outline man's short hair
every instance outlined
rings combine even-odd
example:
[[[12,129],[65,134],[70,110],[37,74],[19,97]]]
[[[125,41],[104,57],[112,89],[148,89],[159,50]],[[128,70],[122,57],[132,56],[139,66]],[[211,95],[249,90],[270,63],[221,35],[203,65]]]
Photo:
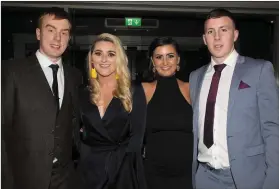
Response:
[[[62,8],[56,7],[50,7],[52,8],[45,9],[40,16],[38,20],[38,22],[37,27],[41,29],[42,25],[42,21],[44,16],[49,15],[54,16],[54,18],[60,20],[65,19],[69,21],[70,25],[70,30],[72,26],[69,14]]]
[[[229,11],[223,8],[216,8],[218,9],[213,9],[213,10],[209,12],[206,18],[205,22],[206,24],[206,21],[213,18],[228,17],[232,20],[234,26],[236,29],[236,24],[235,19],[232,13]]]

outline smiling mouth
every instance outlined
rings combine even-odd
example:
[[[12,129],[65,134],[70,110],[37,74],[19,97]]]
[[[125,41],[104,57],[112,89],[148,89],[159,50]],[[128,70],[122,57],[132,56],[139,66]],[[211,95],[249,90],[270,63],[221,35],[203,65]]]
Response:
[[[51,47],[57,49],[61,48],[60,47],[60,45],[53,45],[52,43]]]
[[[168,70],[172,67],[169,66],[165,66],[167,67],[161,67],[162,70]]]
[[[98,65],[102,68],[106,68],[110,67],[110,64],[100,64]]]
[[[214,48],[216,49],[220,49],[224,46],[222,45],[214,45]]]

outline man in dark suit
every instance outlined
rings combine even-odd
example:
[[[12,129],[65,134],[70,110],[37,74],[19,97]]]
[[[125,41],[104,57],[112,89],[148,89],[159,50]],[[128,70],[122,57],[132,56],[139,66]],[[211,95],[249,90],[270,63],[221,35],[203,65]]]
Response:
[[[279,183],[279,96],[274,75],[273,65],[270,62],[239,55],[234,48],[234,42],[238,39],[239,32],[236,28],[233,16],[230,12],[224,9],[215,9],[209,13],[205,22],[205,26],[203,38],[211,54],[211,62],[190,74],[190,86],[191,100],[194,112],[193,121],[194,142],[193,163],[193,180],[194,188],[199,189],[222,189],[226,188],[235,189],[279,189]]]
[[[70,37],[71,24],[67,12],[59,8],[51,8],[40,16],[36,33],[37,38],[40,42],[40,46],[35,55],[22,60],[16,60],[7,62],[3,65],[2,80],[2,134],[5,145],[5,152],[6,158],[4,170],[12,174],[5,177],[13,178],[13,189],[67,189],[71,188],[73,179],[72,142],[72,135],[74,127],[73,121],[77,110],[77,89],[82,81],[81,75],[78,70],[71,67],[62,62],[61,56],[67,48]]]

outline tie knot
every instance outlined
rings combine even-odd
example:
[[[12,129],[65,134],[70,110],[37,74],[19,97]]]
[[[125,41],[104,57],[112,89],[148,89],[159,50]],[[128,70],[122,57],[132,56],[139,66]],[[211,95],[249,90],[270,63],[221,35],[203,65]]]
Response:
[[[56,64],[51,64],[49,67],[55,72],[57,72],[59,68],[60,67]]]
[[[214,68],[216,72],[222,72],[222,71],[226,66],[226,64],[221,64],[217,65],[214,65]]]

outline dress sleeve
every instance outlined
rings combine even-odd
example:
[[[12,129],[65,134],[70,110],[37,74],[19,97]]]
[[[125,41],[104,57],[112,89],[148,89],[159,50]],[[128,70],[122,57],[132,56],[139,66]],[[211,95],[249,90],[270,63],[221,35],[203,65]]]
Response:
[[[141,84],[136,84],[132,87],[134,87],[133,98],[133,105],[131,115],[131,136],[127,151],[128,152],[134,152],[141,153],[142,143],[143,145],[143,140],[145,132],[146,118],[146,101],[144,92],[143,88]]]
[[[131,136],[122,166],[121,167],[119,176],[117,180],[116,188],[123,189],[147,189],[147,187],[144,172],[143,159],[141,153],[142,145],[145,132],[146,112],[146,101],[144,91],[142,85],[138,84],[133,86],[133,108],[131,114]]]

